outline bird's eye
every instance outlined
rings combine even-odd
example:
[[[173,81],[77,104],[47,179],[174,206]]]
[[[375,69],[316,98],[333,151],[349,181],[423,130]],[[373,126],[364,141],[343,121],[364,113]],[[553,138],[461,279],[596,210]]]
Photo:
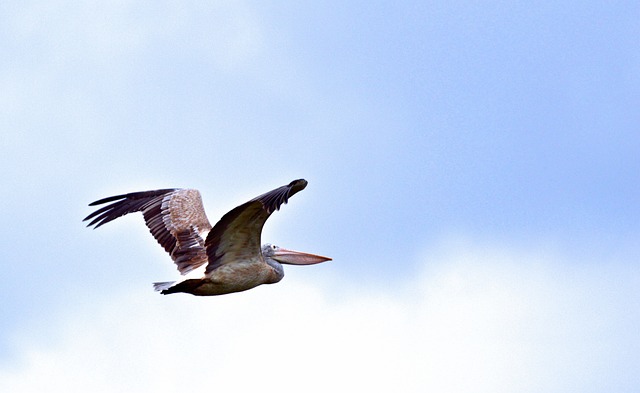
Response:
[[[277,246],[275,245],[271,245],[271,248],[274,250],[278,249],[277,248]]]

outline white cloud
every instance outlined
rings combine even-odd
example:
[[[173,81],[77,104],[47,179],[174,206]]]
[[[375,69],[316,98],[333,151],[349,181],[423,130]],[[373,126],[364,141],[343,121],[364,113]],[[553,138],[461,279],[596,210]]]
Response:
[[[0,370],[0,390],[15,392],[56,391],[148,391],[245,390],[273,387],[281,391],[382,391],[495,392],[586,391],[629,390],[640,385],[635,370],[639,356],[623,349],[639,345],[634,328],[640,320],[637,310],[625,308],[631,302],[638,302],[637,268],[618,261],[601,265],[573,265],[550,256],[457,244],[426,257],[424,270],[410,283],[393,293],[360,287],[354,278],[346,290],[312,282],[303,282],[293,273],[278,285],[261,287],[245,293],[214,298],[180,296],[160,297],[145,289],[91,302],[84,310],[74,310],[57,321],[51,321],[53,345],[34,344],[26,333],[18,337],[19,362]]]

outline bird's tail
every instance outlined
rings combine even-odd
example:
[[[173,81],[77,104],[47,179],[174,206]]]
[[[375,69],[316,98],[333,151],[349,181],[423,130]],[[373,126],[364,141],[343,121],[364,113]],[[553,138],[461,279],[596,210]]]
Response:
[[[177,281],[171,281],[167,282],[157,282],[153,283],[154,290],[158,292],[161,292],[166,290],[173,286],[176,282]]]

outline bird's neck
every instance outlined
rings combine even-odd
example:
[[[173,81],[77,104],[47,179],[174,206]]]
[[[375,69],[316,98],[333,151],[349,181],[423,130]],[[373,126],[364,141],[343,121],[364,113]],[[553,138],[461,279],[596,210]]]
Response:
[[[284,276],[284,270],[283,265],[278,262],[274,260],[269,257],[265,257],[265,262],[273,269],[273,273],[268,283],[276,283],[280,281],[281,281]]]

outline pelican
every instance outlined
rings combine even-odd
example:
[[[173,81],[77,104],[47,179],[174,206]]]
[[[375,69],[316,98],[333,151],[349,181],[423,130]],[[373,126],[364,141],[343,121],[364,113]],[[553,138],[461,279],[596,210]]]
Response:
[[[176,281],[154,283],[154,289],[162,294],[185,293],[200,296],[220,295],[248,290],[262,284],[278,283],[284,276],[283,264],[310,265],[332,260],[327,257],[285,249],[269,243],[260,246],[262,229],[268,217],[292,196],[307,186],[307,180],[299,179],[259,196],[229,211],[212,227],[206,216],[199,191],[194,189],[164,189],[131,193],[104,198],[89,204],[93,206],[109,203],[88,215],[83,221],[92,220],[87,226],[97,228],[117,218],[133,212],[141,212],[151,233],[158,242],[170,255],[183,279]]]

